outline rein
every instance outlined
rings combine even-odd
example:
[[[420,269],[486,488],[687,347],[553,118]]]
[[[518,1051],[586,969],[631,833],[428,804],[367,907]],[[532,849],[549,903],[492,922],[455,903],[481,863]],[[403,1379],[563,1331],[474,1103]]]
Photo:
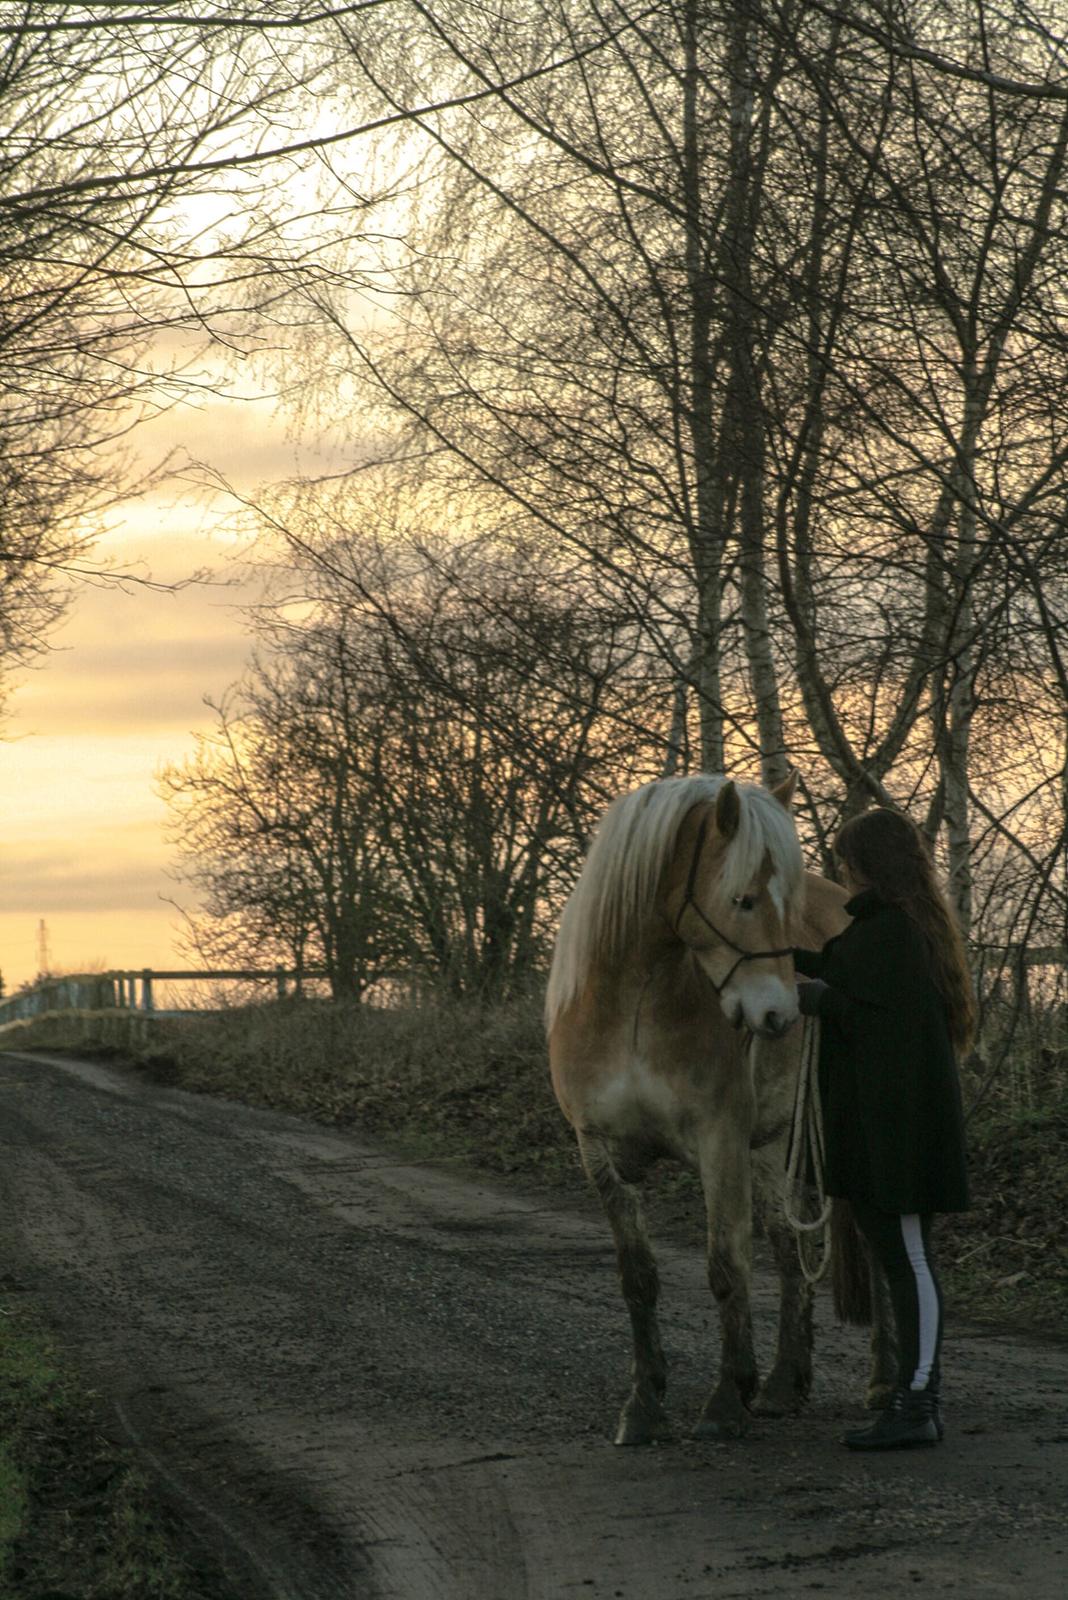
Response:
[[[830,1257],[831,1241],[827,1226],[831,1213],[831,1203],[825,1193],[825,1152],[822,1116],[817,1076],[819,1045],[819,1019],[805,1018],[802,1039],[802,1048],[786,1162],[783,1202],[785,1220],[795,1237],[800,1267],[809,1284],[816,1284],[824,1275]],[[815,1264],[810,1264],[805,1246],[807,1237],[822,1232],[816,1243],[818,1254]],[[806,1199],[810,1199],[814,1191],[819,1210],[817,1217],[806,1219],[802,1214]]]
[[[740,946],[714,924],[697,901],[694,894],[700,860],[707,836],[708,816],[702,819],[689,869],[683,901],[672,926],[672,931],[680,938],[679,928],[683,917],[688,909],[693,909],[708,929],[736,955],[736,959],[724,979],[719,984],[706,972],[709,981],[718,998],[740,966],[747,961],[778,958],[792,954],[792,947],[765,950],[749,951]]]

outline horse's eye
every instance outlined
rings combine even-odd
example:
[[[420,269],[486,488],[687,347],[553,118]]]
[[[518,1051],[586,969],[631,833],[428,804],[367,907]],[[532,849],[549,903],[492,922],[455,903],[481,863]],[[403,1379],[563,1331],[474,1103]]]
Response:
[[[743,895],[734,898],[733,904],[743,911],[750,911],[754,908],[755,902],[755,897],[750,895]]]

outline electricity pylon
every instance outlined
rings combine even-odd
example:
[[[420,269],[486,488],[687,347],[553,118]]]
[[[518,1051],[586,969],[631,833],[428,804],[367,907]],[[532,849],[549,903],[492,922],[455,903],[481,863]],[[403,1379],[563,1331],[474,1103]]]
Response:
[[[37,951],[37,966],[39,976],[44,977],[50,975],[51,961],[49,936],[45,920],[43,918],[39,921],[36,939]]]

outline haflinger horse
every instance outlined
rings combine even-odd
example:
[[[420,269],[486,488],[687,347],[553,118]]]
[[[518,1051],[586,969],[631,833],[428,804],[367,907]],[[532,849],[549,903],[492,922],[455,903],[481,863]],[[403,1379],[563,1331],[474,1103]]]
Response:
[[[562,917],[548,985],[546,1015],[553,1086],[611,1226],[634,1338],[633,1386],[621,1413],[616,1443],[640,1444],[671,1435],[664,1407],[666,1367],[657,1321],[658,1274],[642,1216],[638,1182],[653,1161],[667,1156],[699,1172],[707,1209],[707,1275],[722,1319],[720,1374],[697,1423],[697,1436],[732,1437],[743,1433],[751,1406],[776,1414],[796,1411],[808,1395],[812,1369],[812,1293],[781,1203],[802,1041],[791,952],[794,945],[817,948],[848,923],[841,889],[805,871],[790,809],[795,777],[774,791],[708,774],[655,781],[618,799],[605,813]],[[761,1389],[753,1345],[750,1290],[754,1200],[763,1221],[782,1284],[776,1358]],[[885,1388],[889,1351],[872,1341],[878,1360],[871,1395]]]

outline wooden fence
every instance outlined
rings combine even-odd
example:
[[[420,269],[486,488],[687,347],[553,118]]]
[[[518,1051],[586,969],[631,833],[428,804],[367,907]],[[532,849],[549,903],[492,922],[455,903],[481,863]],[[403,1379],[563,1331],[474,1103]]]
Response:
[[[147,968],[99,973],[42,977],[32,986],[0,1002],[0,1026],[58,1011],[79,1010],[115,1010],[157,1014],[154,985],[161,982],[252,981],[273,983],[277,998],[286,998],[289,983],[327,977],[322,969],[268,969],[160,970]],[[171,1007],[164,1014],[177,1014]]]

